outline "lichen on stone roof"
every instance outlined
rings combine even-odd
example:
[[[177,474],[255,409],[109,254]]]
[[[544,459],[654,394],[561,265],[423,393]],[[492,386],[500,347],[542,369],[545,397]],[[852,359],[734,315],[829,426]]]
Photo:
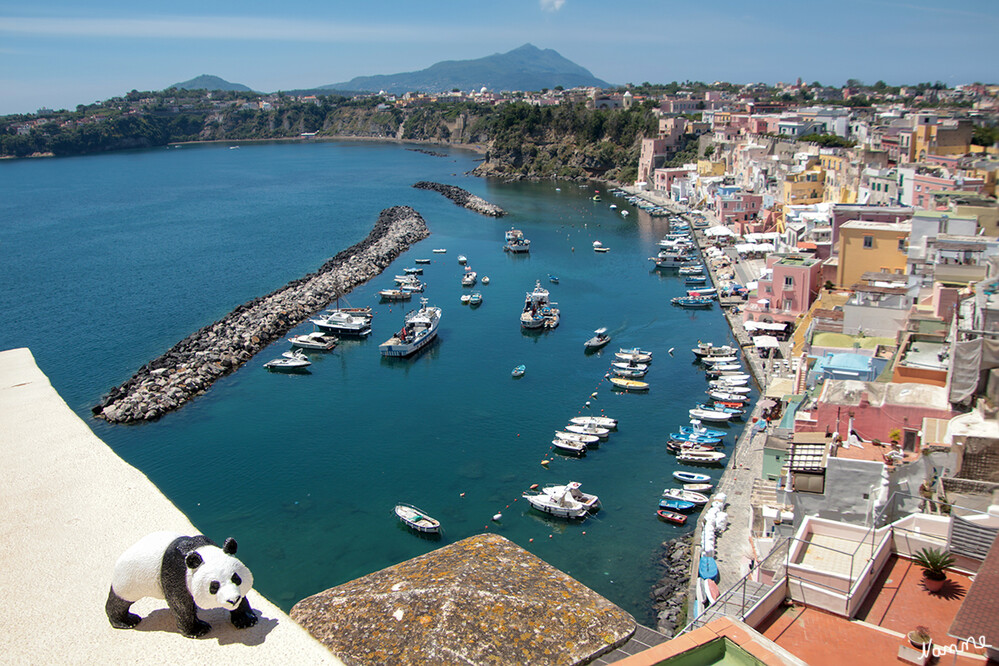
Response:
[[[581,664],[625,642],[635,630],[635,620],[626,612],[577,581],[498,534],[482,534],[461,541],[306,598],[292,607],[291,616],[347,664]]]

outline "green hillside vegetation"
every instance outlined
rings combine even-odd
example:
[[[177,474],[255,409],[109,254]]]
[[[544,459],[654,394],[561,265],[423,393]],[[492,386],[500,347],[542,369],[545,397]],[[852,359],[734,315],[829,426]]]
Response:
[[[202,92],[171,89],[160,92],[131,92],[124,97],[43,116],[9,116],[0,118],[0,157],[21,157],[46,154],[64,156],[163,146],[176,142],[293,139],[306,134],[321,137],[365,137],[480,145],[487,149],[486,159],[477,172],[507,178],[571,178],[602,177],[627,181],[635,176],[642,138],[656,135],[657,123],[651,103],[626,110],[589,110],[580,102],[541,107],[522,102],[496,106],[471,102],[435,102],[398,108],[379,97],[353,99],[337,96],[320,96],[316,102],[298,100],[279,94],[264,109],[258,108],[265,97],[252,93],[214,91],[209,98]]]

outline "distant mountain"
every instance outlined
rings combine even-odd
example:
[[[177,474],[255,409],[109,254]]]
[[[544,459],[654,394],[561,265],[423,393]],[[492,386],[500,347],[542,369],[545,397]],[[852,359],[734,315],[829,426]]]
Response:
[[[253,92],[250,88],[241,84],[231,83],[219,77],[211,75],[202,75],[188,81],[175,84],[169,87],[180,89],[189,90],[199,90],[197,89],[243,92]]]
[[[457,88],[464,91],[475,90],[485,87],[493,91],[532,91],[560,86],[567,88],[582,86],[609,87],[608,83],[595,77],[586,69],[565,58],[552,49],[539,49],[529,43],[514,50],[473,60],[443,61],[421,71],[363,77],[357,77],[348,82],[327,85],[320,88],[331,90],[359,90],[377,92],[383,90],[394,95],[412,91],[431,92],[444,92]]]

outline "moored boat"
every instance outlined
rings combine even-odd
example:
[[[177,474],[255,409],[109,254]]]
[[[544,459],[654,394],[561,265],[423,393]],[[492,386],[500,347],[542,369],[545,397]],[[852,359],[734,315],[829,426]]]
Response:
[[[378,347],[383,356],[394,357],[405,357],[413,354],[428,345],[436,336],[442,313],[440,307],[428,307],[426,298],[421,298],[421,308],[412,311],[406,315],[403,327],[400,331]]]
[[[745,395],[728,391],[716,390],[712,389],[707,391],[708,395],[714,400],[728,402],[748,402],[748,397]]]
[[[524,375],[526,371],[526,365],[521,364],[512,369],[511,375],[516,378]]]
[[[425,259],[416,259],[414,260],[416,264],[426,265],[431,263],[431,259],[427,259],[423,258]]]
[[[316,327],[324,331],[343,336],[350,336],[365,337],[371,333],[371,315],[339,308],[320,315],[310,320]]]
[[[691,417],[702,421],[717,422],[726,422],[733,418],[733,414],[723,411],[699,408],[695,408],[688,411]]]
[[[691,350],[694,355],[699,357],[716,356],[735,356],[739,351],[739,349],[726,344],[726,345],[717,346],[710,342],[706,343],[699,341],[698,346]]]
[[[658,518],[665,521],[681,525],[685,524],[687,517],[683,514],[665,509],[660,509],[656,512]]]
[[[295,350],[283,352],[281,357],[270,361],[264,364],[264,368],[276,372],[294,373],[307,372],[311,362],[301,350],[295,348]]]
[[[554,437],[551,443],[557,452],[567,453],[573,455],[582,456],[586,454],[587,449],[587,445],[582,443],[569,440],[565,440]]]
[[[600,439],[598,436],[590,434],[583,434],[575,432],[556,431],[554,436],[558,439],[566,440],[588,445],[598,445]]]
[[[469,296],[469,305],[474,306],[481,305],[483,299],[481,293],[476,291],[477,292],[472,292]]]
[[[316,351],[329,351],[335,348],[340,340],[337,337],[322,331],[314,331],[310,333],[298,335],[288,338],[288,341],[295,347]]]
[[[713,488],[713,483],[685,483],[681,485],[684,490],[702,493],[709,493]]]
[[[712,479],[709,475],[700,473],[684,471],[674,471],[672,475],[674,479],[682,482],[699,483],[704,483],[708,482]]]
[[[599,426],[590,424],[580,425],[582,424],[575,424],[570,422],[564,429],[569,432],[576,433],[583,435],[590,435],[595,436],[601,439],[606,439],[610,433],[610,429]]]
[[[378,292],[381,299],[388,301],[395,301],[408,300],[412,298],[412,292],[400,289],[384,289]]]
[[[611,377],[609,381],[616,388],[628,391],[647,391],[649,388],[649,383],[637,380],[620,377]]]
[[[532,329],[553,328],[559,324],[559,311],[556,303],[549,301],[549,291],[540,286],[540,280],[537,280],[534,290],[526,295],[524,308],[520,316],[521,327],[528,330]]]
[[[723,453],[718,451],[681,451],[677,456],[677,460],[683,462],[701,464],[721,464],[727,456]]]
[[[639,379],[643,377],[647,374],[647,366],[642,367],[628,368],[612,367],[611,370],[612,374],[619,377],[634,379]]]
[[[711,308],[714,302],[713,298],[688,296],[672,297],[671,300],[671,304],[677,306],[688,309],[704,309]]]
[[[690,502],[696,505],[706,505],[710,498],[700,493],[673,488],[664,489],[663,498],[670,498]]]
[[[515,229],[510,229],[505,234],[505,240],[504,251],[515,253],[524,253],[529,252],[531,241],[525,238],[521,230]]]
[[[439,533],[440,529],[440,521],[426,514],[426,513],[414,506],[409,504],[397,504],[394,509],[395,515],[407,526],[419,532],[431,534]]]
[[[610,429],[613,429],[617,427],[617,420],[609,417],[597,416],[578,416],[570,419],[570,423],[580,425],[594,425]]]
[[[555,516],[569,518],[585,518],[589,513],[598,510],[600,505],[599,499],[596,495],[584,493],[579,490],[580,486],[579,482],[569,482],[568,484],[547,486],[537,491],[526,491],[521,495],[535,509]]]
[[[665,498],[660,500],[659,504],[659,508],[675,511],[689,511],[695,508],[696,505],[692,502],[673,498]]]
[[[642,350],[638,348],[633,348],[629,349],[621,348],[615,353],[615,357],[620,360],[632,363],[651,363],[652,358],[652,354],[650,351]]]

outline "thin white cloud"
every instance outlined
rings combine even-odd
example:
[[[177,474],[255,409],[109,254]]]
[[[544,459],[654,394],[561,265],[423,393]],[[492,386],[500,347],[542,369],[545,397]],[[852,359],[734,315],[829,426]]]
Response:
[[[452,30],[397,25],[365,25],[309,20],[296,20],[260,17],[216,17],[152,16],[154,17],[97,19],[89,18],[10,17],[0,18],[0,33],[55,37],[165,39],[246,40],[302,42],[344,42],[365,43],[388,39],[406,42],[435,42],[456,36]]]
[[[567,0],[540,0],[540,3],[542,10],[550,12],[556,12],[562,8]]]

